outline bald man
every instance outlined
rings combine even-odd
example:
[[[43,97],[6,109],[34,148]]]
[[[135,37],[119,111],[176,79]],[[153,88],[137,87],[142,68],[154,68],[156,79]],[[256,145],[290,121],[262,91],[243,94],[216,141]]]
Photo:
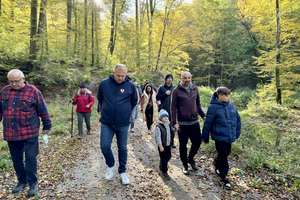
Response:
[[[192,82],[192,74],[187,71],[181,73],[181,80],[179,84],[173,92],[171,100],[171,123],[178,131],[179,144],[180,158],[183,164],[182,172],[188,176],[189,172],[188,164],[190,164],[193,170],[197,170],[198,168],[194,160],[194,157],[197,153],[200,147],[201,141],[201,131],[198,116],[199,115],[204,119],[205,115],[201,107],[200,100],[199,92],[197,87]],[[188,156],[187,153],[187,145],[189,138],[192,144]]]
[[[8,144],[9,149],[18,181],[17,185],[13,188],[12,193],[18,193],[24,190],[27,184],[29,185],[29,189],[27,195],[29,197],[35,196],[38,192],[37,167],[37,157],[39,150],[38,141],[40,122],[40,117],[43,124],[43,134],[48,134],[51,127],[51,122],[44,99],[40,91],[35,87],[25,82],[25,77],[22,71],[17,69],[13,69],[8,72],[7,76],[9,84],[0,90],[0,120],[3,120],[3,135]]]
[[[136,105],[138,100],[138,98],[135,86],[129,79],[127,75],[127,67],[122,64],[117,64],[114,70],[113,75],[108,78],[104,80],[100,83],[97,96],[99,105],[98,106],[98,110],[101,114],[100,123],[101,121],[100,144],[102,153],[104,156],[107,167],[105,175],[105,179],[110,180],[114,177],[114,166],[115,162],[111,147],[112,140],[115,134],[116,136],[118,149],[119,165],[118,172],[119,172],[122,184],[126,185],[129,184],[129,180],[128,176],[126,172],[127,156],[127,146],[128,132],[130,121],[131,112]]]

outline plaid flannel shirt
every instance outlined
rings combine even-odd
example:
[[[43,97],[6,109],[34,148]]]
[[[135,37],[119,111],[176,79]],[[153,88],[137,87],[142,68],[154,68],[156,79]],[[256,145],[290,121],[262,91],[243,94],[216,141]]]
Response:
[[[3,120],[3,132],[4,140],[9,141],[13,141],[24,140],[30,138],[35,137],[39,135],[40,119],[41,118],[43,125],[43,130],[51,130],[51,122],[46,105],[45,101],[40,91],[34,86],[26,83],[24,87],[18,90],[13,89],[10,85],[5,86],[0,92],[0,121]]]

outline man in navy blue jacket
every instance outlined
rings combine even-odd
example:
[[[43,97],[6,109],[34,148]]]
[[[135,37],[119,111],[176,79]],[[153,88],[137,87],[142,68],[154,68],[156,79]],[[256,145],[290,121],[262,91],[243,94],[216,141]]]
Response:
[[[211,135],[212,139],[215,140],[215,145],[217,152],[217,156],[214,162],[215,167],[215,171],[220,178],[224,185],[225,189],[231,189],[231,185],[229,181],[226,177],[228,173],[229,169],[228,161],[228,157],[231,151],[231,145],[235,140],[239,138],[241,129],[241,123],[239,114],[234,105],[229,101],[230,97],[230,90],[225,87],[219,87],[213,95],[207,113],[202,133],[202,138],[205,143],[209,143],[209,135]]]
[[[130,116],[132,111],[138,100],[136,89],[133,83],[129,79],[127,75],[127,69],[125,65],[121,64],[117,64],[114,71],[113,75],[104,80],[100,83],[97,96],[99,105],[98,106],[98,111],[101,112],[101,116],[100,120],[101,124],[101,131],[100,142],[101,150],[105,158],[107,168],[105,176],[106,180],[111,180],[114,175],[114,166],[115,162],[113,154],[111,149],[111,145],[114,134],[116,134],[118,150],[119,163],[119,167],[118,171],[121,178],[122,184],[126,185],[129,184],[129,179],[126,173],[127,153],[127,148],[128,132],[130,121]]]

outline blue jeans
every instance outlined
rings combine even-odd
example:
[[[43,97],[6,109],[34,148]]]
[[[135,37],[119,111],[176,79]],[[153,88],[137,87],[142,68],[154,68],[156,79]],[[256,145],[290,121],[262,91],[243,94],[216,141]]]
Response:
[[[116,134],[118,150],[119,166],[118,173],[122,173],[126,172],[127,154],[127,148],[128,132],[129,126],[117,127],[110,126],[105,124],[101,124],[100,141],[100,145],[102,153],[104,156],[106,163],[107,167],[113,167],[115,163],[113,153],[111,149],[111,145],[114,134]]]

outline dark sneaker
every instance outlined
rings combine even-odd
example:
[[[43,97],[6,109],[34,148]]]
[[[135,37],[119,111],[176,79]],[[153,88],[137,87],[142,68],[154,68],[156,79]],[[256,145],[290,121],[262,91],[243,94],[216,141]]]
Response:
[[[91,133],[89,129],[87,132],[87,135],[91,135]]]
[[[171,179],[168,173],[166,172],[162,172],[161,170],[161,173],[160,173],[163,179],[168,180],[170,180]]]
[[[199,169],[196,165],[195,162],[191,162],[189,163],[194,171],[197,171]]]
[[[37,184],[33,184],[35,185],[31,185],[28,191],[27,196],[28,198],[36,196],[38,193],[38,188]]]
[[[162,171],[162,167],[160,163],[159,166],[159,170]]]
[[[189,175],[188,165],[187,167],[187,165],[183,167],[182,170],[183,174],[188,175]]]
[[[223,187],[228,190],[231,190],[232,188],[232,187],[228,179],[224,178],[226,179],[223,179],[221,180],[223,184]]]
[[[12,190],[12,193],[15,194],[21,192],[25,189],[26,185],[27,184],[22,183],[18,183]]]

